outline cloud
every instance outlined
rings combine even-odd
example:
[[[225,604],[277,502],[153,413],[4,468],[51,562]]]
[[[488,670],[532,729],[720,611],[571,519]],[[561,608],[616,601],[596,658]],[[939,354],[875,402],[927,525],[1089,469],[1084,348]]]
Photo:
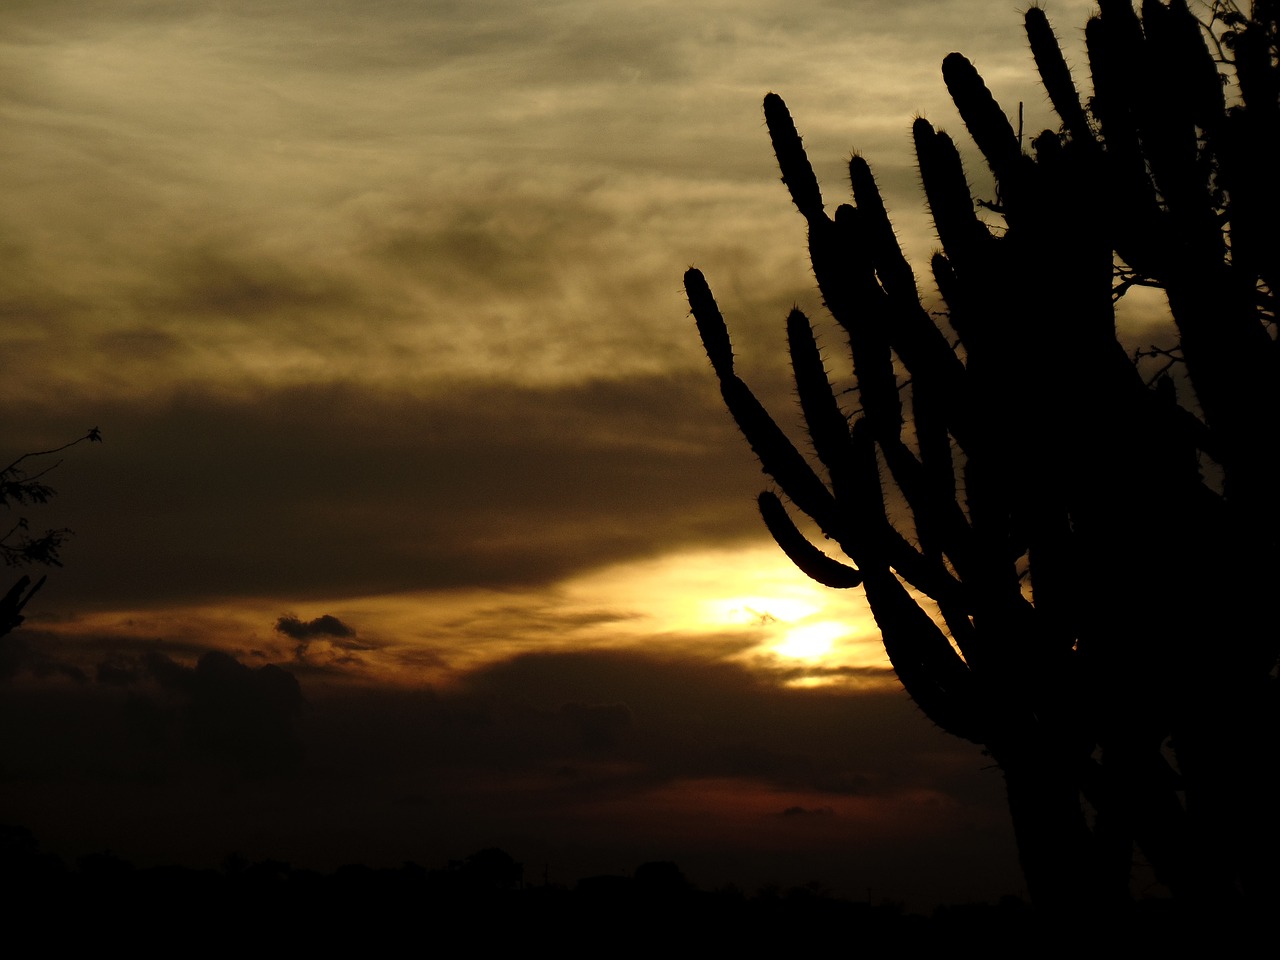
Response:
[[[576,742],[597,749],[610,746],[615,755],[639,764],[646,777],[737,777],[838,794],[861,795],[893,792],[918,783],[919,770],[931,766],[921,758],[943,739],[923,718],[904,720],[900,729],[885,721],[908,705],[902,693],[853,694],[779,688],[736,664],[651,654],[634,649],[521,655],[477,669],[464,678],[462,690],[488,707],[491,730],[513,721],[524,729],[530,718],[560,716],[572,721]],[[553,757],[585,759],[586,755],[555,733]],[[528,744],[527,761],[537,762],[540,751]],[[543,719],[548,736],[556,728]]]
[[[38,642],[27,642],[34,639],[27,630],[23,630],[19,633],[10,633],[0,638],[0,681],[11,680],[26,672],[38,678],[60,677],[82,683],[87,681],[88,677],[80,667],[42,648]]]
[[[793,805],[781,811],[781,816],[788,817],[794,817],[815,816],[822,817],[835,815],[833,809],[829,807],[822,807],[809,809],[798,805]]]
[[[1001,781],[972,746],[936,731],[900,693],[859,694],[778,688],[738,666],[633,649],[517,657],[475,669],[439,689],[335,684],[273,666],[255,668],[226,653],[181,654],[127,649],[99,651],[115,673],[96,684],[65,684],[48,678],[9,685],[0,703],[0,747],[11,819],[26,824],[51,848],[76,855],[105,846],[141,861],[218,863],[229,850],[331,869],[339,862],[435,862],[495,843],[557,872],[600,873],[663,856],[680,862],[697,882],[759,883],[770,876],[853,882],[852,892],[934,865],[933,884],[956,871],[961,892],[995,851],[1007,859],[1002,877],[1017,877],[1003,808]]]
[[[337,618],[326,614],[305,623],[295,616],[290,615],[280,616],[275,625],[275,630],[296,640],[305,640],[317,637],[339,638],[341,639],[352,638],[356,636],[355,630]]]
[[[98,683],[121,687],[128,687],[138,683],[145,675],[143,665],[139,659],[117,651],[113,651],[97,664],[95,675]]]
[[[304,702],[298,681],[289,672],[271,664],[251,668],[222,651],[210,651],[201,656],[194,667],[183,666],[158,651],[147,656],[146,671],[163,690],[179,698],[182,742],[196,757],[225,764],[245,776],[258,777],[277,775],[295,768],[302,758],[302,745],[292,725]]]
[[[625,704],[597,704],[593,705],[571,702],[561,705],[561,712],[580,732],[584,747],[605,749],[615,746],[623,732],[632,726],[633,719],[631,711]]]
[[[22,450],[101,422],[111,442],[68,465],[58,509],[77,532],[61,594],[72,604],[122,606],[250,596],[316,599],[424,589],[529,586],[683,544],[735,542],[758,531],[750,498],[764,482],[722,408],[678,286],[691,261],[705,268],[732,326],[744,377],[783,420],[792,396],[779,329],[793,301],[821,313],[804,254],[804,227],[781,187],[760,118],[760,96],[771,87],[787,93],[833,201],[851,143],[873,157],[903,238],[921,265],[933,244],[906,138],[912,113],[950,109],[936,67],[953,42],[972,43],[991,84],[1007,92],[1031,83],[1016,16],[994,25],[970,3],[845,4],[752,2],[702,9],[665,2],[606,17],[584,0],[540,8],[505,0],[468,5],[399,1],[357,13],[340,3],[225,4],[210,12],[140,1],[97,4],[90,16],[63,2],[4,8],[6,141],[0,172],[11,187],[0,199],[1,315],[0,437]]]
[[[448,588],[546,584],[601,564],[664,552],[686,544],[733,540],[755,531],[752,498],[760,482],[708,378],[655,377],[536,390],[500,383],[459,387],[441,395],[396,394],[355,383],[262,390],[243,398],[190,390],[161,405],[64,397],[57,410],[11,409],[0,415],[0,435],[39,433],[56,437],[81,420],[109,425],[108,442],[59,467],[58,523],[78,531],[66,550],[67,567],[42,595],[62,603],[124,607],[240,596],[318,598]]]
[[[820,312],[804,256],[804,228],[781,188],[760,119],[760,98],[769,88],[788,94],[832,202],[839,202],[851,143],[872,158],[907,248],[922,267],[934,242],[907,143],[910,117],[933,105],[932,118],[957,125],[937,71],[942,56],[962,37],[1005,102],[1037,105],[1017,18],[974,17],[975,4],[799,4],[782,17],[767,3],[735,4],[731,14],[664,3],[607,18],[585,1],[534,9],[508,0],[467,7],[401,1],[356,14],[338,4],[229,5],[199,13],[156,4],[104,3],[86,18],[60,2],[8,9],[7,80],[6,148],[0,171],[13,187],[0,201],[0,241],[8,265],[0,284],[0,312],[15,321],[2,335],[15,372],[0,384],[5,402],[25,399],[55,380],[109,394],[165,393],[181,382],[228,390],[251,382],[500,378],[523,385],[685,369],[702,362],[683,317],[678,278],[691,261],[704,267],[739,330],[777,329],[793,299]],[[746,357],[761,352],[751,337],[743,340]]]
[[[344,676],[352,670],[362,670],[367,664],[359,654],[379,650],[380,644],[356,638],[356,630],[338,618],[327,614],[306,622],[292,615],[278,617],[274,628],[276,632],[297,641],[293,651],[293,666],[299,670]]]

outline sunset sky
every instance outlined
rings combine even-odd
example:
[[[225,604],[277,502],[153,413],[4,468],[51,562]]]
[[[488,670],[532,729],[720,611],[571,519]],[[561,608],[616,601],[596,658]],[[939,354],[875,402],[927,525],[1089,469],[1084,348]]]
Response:
[[[703,269],[729,320],[745,376],[776,412],[791,410],[781,326],[790,305],[823,316],[805,257],[804,226],[779,180],[759,104],[768,90],[786,98],[833,207],[846,198],[844,165],[855,148],[870,160],[920,282],[935,242],[914,169],[909,123],[919,114],[965,138],[938,71],[948,51],[967,53],[1010,112],[1023,99],[1028,132],[1053,125],[1013,5],[982,0],[631,3],[408,0],[6,1],[0,4],[0,339],[0,460],[102,428],[104,444],[71,449],[50,480],[60,495],[31,524],[74,528],[63,559],[0,654],[0,821],[28,825],[47,849],[68,857],[108,848],[141,863],[217,864],[228,851],[328,868],[344,862],[437,864],[495,844],[554,881],[675,859],[699,885],[824,882],[846,894],[921,902],[991,897],[1021,890],[999,773],[979,750],[931,727],[894,680],[861,596],[824,590],[795,572],[763,531],[752,498],[767,482],[722,405],[680,286],[689,265]],[[1047,5],[1083,86],[1085,1]],[[837,367],[842,339],[829,329],[823,339]]]

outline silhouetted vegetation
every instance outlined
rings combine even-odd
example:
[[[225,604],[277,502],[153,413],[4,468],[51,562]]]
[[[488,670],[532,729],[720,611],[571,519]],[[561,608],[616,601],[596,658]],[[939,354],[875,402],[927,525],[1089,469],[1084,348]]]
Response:
[[[800,569],[831,588],[863,587],[900,681],[927,716],[944,729],[982,745],[1001,767],[1030,895],[1040,905],[1101,907],[1127,901],[1135,845],[1176,898],[1195,904],[1274,904],[1277,892],[1277,631],[1274,621],[1280,447],[1275,298],[1280,200],[1272,159],[1280,134],[1276,4],[1258,0],[1249,14],[1220,4],[1208,33],[1180,0],[1145,0],[1140,19],[1128,0],[1105,0],[1085,30],[1094,94],[1083,104],[1042,9],[1028,10],[1025,24],[1040,76],[1063,126],[1034,136],[1029,151],[969,60],[953,52],[941,65],[946,85],[995,180],[995,197],[975,203],[953,140],[920,118],[912,128],[920,173],[942,249],[931,261],[946,320],[925,310],[866,161],[856,155],[849,164],[855,203],[828,214],[792,120],[779,96],[765,97],[765,116],[784,181],[808,224],[810,258],[825,304],[849,338],[858,408],[842,408],[808,319],[796,309],[786,320],[791,359],[807,434],[822,473],[798,451],[737,375],[727,328],[700,272],[685,275],[690,305],[728,407],[766,470],[790,501],[853,561],[836,560],[809,542],[775,492],[761,493],[759,507],[771,534]],[[1115,302],[1138,284],[1165,292],[1175,341],[1129,356],[1117,337]]]
[[[82,442],[101,442],[100,432],[96,426],[75,440],[49,450],[30,452],[22,455],[0,470],[0,508],[11,511],[46,504],[57,492],[44,481],[48,474],[57,467],[60,461],[49,463],[48,458]],[[72,532],[66,528],[50,528],[39,534],[33,534],[26,517],[19,515],[0,538],[0,558],[7,567],[25,567],[34,565],[61,566],[60,549]],[[22,610],[44,583],[44,576],[33,585],[29,575],[22,575],[0,600],[0,636],[7,634],[23,622]]]
[[[409,861],[387,869],[349,863],[327,874],[270,859],[253,862],[231,854],[218,869],[169,866],[142,868],[107,850],[83,856],[72,866],[39,850],[38,842],[26,828],[0,825],[0,878],[9,894],[10,916],[31,930],[58,931],[60,942],[211,947],[284,940],[295,946],[357,946],[366,951],[428,940],[440,949],[554,945],[559,950],[613,953],[643,946],[680,950],[694,945],[757,952],[853,938],[862,952],[951,944],[957,936],[981,937],[987,950],[1014,949],[1041,923],[1021,899],[1007,897],[997,904],[944,904],[924,914],[908,912],[901,903],[854,901],[833,895],[818,884],[784,889],[768,887],[751,896],[732,886],[706,892],[684,878],[677,865],[666,861],[639,865],[630,876],[588,877],[572,885],[508,880],[522,866],[504,851],[490,848],[433,869]],[[1154,903],[1132,912],[1111,932],[1140,931],[1155,945],[1199,928],[1174,921]],[[502,882],[475,882],[477,864],[482,874],[501,864]]]

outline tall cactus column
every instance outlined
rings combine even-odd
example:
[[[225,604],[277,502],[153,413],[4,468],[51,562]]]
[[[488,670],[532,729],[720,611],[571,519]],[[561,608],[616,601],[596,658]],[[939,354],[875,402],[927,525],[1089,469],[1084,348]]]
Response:
[[[1275,767],[1277,631],[1239,630],[1247,622],[1269,622],[1266,598],[1278,571],[1275,499],[1277,359],[1270,271],[1276,224],[1242,208],[1269,196],[1241,142],[1276,128],[1274,63],[1240,53],[1242,102],[1227,108],[1217,70],[1184,0],[1145,3],[1141,20],[1125,0],[1106,0],[1086,31],[1096,94],[1086,111],[1046,19],[1036,7],[1025,18],[1033,55],[1063,128],[1036,136],[1029,156],[972,64],[956,53],[943,62],[943,79],[996,181],[1000,230],[979,219],[954,142],[921,119],[912,128],[922,181],[942,248],[930,264],[952,328],[943,330],[923,306],[866,162],[850,161],[854,200],[829,215],[792,119],[779,96],[765,97],[766,121],[785,184],[808,225],[809,253],[823,302],[847,337],[861,409],[852,418],[840,407],[806,316],[794,309],[785,324],[797,392],[816,466],[797,449],[736,373],[728,329],[700,271],[685,274],[690,306],[728,408],[769,476],[845,557],[833,557],[804,538],[777,493],[761,493],[760,511],[771,534],[800,569],[828,587],[863,587],[898,678],[926,715],[945,730],[985,746],[1003,770],[1028,889],[1039,904],[1074,907],[1124,899],[1135,842],[1173,892],[1199,903],[1243,897],[1260,902],[1273,891],[1278,831],[1266,808]],[[1168,378],[1146,384],[1115,335],[1113,273],[1166,289],[1194,395]],[[886,482],[910,509],[907,535],[888,518]],[[1248,20],[1236,31],[1256,47],[1260,33],[1275,45],[1275,22]],[[1249,830],[1269,859],[1265,869],[1249,869],[1240,845]],[[1226,478],[1225,490],[1206,482],[1199,465],[1212,459]],[[914,600],[908,586],[936,602],[945,630]],[[1232,798],[1252,814],[1247,824],[1225,822]],[[1211,640],[1216,667],[1207,683],[1201,656]]]

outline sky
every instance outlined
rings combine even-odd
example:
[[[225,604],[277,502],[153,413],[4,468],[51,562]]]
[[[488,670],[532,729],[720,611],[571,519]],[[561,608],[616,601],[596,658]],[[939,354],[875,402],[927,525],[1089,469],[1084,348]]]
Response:
[[[76,531],[22,626],[0,650],[0,820],[28,825],[48,850],[70,857],[107,848],[142,863],[215,864],[230,851],[326,868],[345,862],[436,864],[496,844],[556,882],[672,859],[699,885],[822,882],[844,894],[925,902],[995,897],[1021,888],[999,773],[977,748],[935,730],[896,684],[861,596],[822,589],[791,568],[758,522],[753,496],[768,483],[723,407],[680,287],[689,265],[703,269],[729,320],[744,377],[784,420],[794,406],[786,377],[783,320],[792,303],[824,319],[805,254],[804,225],[780,184],[759,104],[769,90],[787,99],[832,208],[843,199],[851,151],[868,157],[918,275],[935,245],[909,145],[915,115],[957,133],[978,196],[985,182],[939,76],[947,52],[967,53],[1010,113],[1023,100],[1028,133],[1054,125],[1022,36],[1020,8],[986,0],[634,3],[390,0],[229,0],[225,2],[5,0],[0,4],[0,460],[57,445],[99,426],[105,443],[71,449],[49,479],[60,495],[30,522]],[[1046,4],[1073,65],[1083,63],[1084,1]],[[827,328],[822,339],[837,370],[841,338]]]

